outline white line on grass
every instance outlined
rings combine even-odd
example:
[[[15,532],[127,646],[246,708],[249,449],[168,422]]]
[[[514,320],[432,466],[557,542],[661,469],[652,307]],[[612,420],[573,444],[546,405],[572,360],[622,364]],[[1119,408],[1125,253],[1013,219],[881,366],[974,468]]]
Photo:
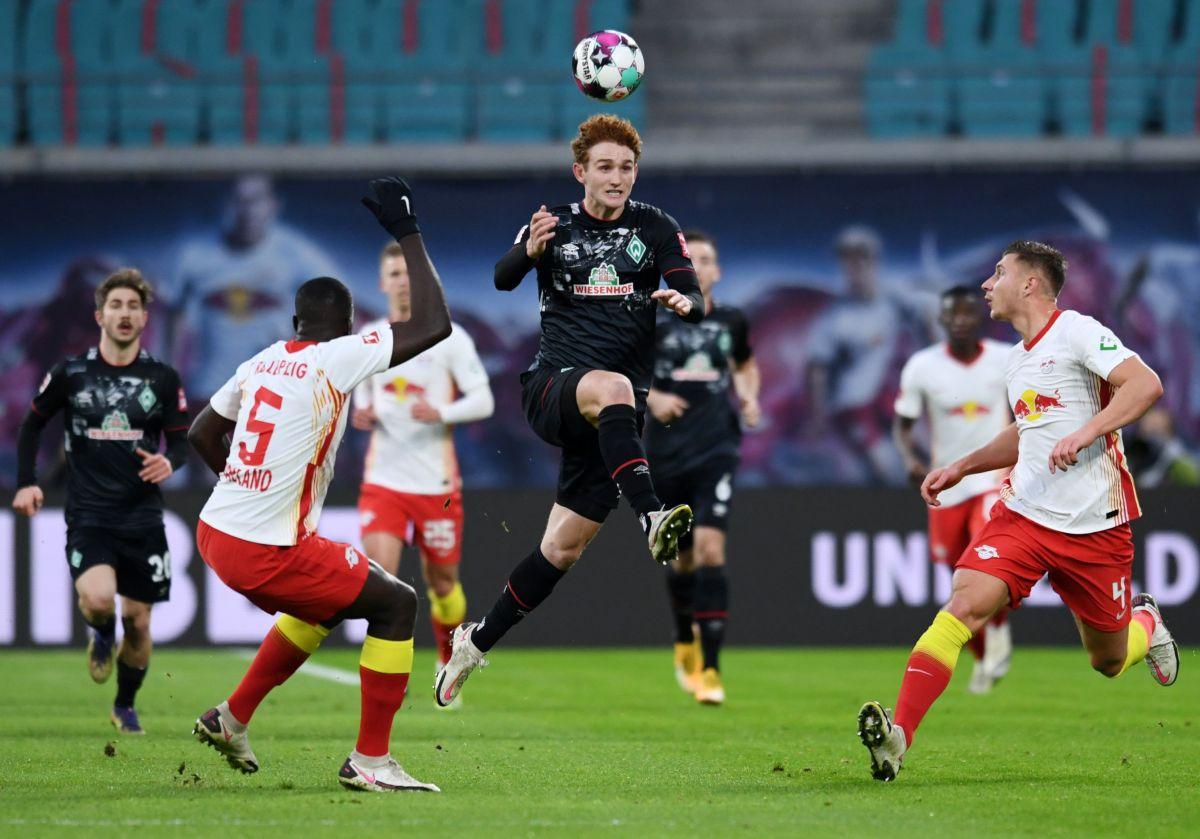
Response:
[[[310,659],[303,664],[298,672],[303,674],[337,683],[358,687],[361,681],[358,674],[347,670],[317,663]],[[243,648],[234,650],[239,657],[248,660],[252,660],[256,654],[257,650]]]

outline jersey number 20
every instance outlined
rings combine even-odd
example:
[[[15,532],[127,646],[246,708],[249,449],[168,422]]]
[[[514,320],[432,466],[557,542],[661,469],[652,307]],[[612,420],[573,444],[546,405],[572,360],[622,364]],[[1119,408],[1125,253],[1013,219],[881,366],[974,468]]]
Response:
[[[244,441],[238,443],[238,458],[247,466],[260,466],[264,461],[269,444],[276,424],[258,419],[257,415],[260,407],[264,403],[279,411],[282,404],[282,397],[264,386],[258,389],[246,425],[246,430],[250,433],[258,435],[253,450],[249,449]]]

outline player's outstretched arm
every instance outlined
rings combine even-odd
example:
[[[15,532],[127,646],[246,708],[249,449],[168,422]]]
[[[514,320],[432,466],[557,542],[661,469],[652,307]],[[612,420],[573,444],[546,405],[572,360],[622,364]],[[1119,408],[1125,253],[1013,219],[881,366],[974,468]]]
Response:
[[[1102,437],[1140,419],[1164,393],[1161,382],[1156,372],[1134,355],[1112,369],[1107,378],[1116,391],[1109,404],[1081,428],[1058,442],[1049,457],[1049,468],[1052,473],[1058,470],[1064,470],[1078,463],[1078,452],[1086,448]]]
[[[192,424],[187,435],[187,440],[206,464],[218,476],[223,472],[231,444],[230,436],[236,427],[236,422],[222,416],[215,411],[210,404],[205,406]]]
[[[372,180],[369,185],[370,193],[361,202],[374,214],[377,220],[401,245],[409,272],[411,303],[411,315],[409,321],[392,323],[393,349],[389,366],[396,366],[426,350],[448,337],[451,331],[451,321],[439,277],[427,253],[412,206],[412,189],[403,178],[390,177]]]
[[[941,506],[937,496],[943,491],[957,485],[965,476],[1011,467],[1016,464],[1019,451],[1019,431],[1014,423],[1008,426],[987,444],[945,467],[934,470],[926,476],[921,486],[922,498],[931,506]]]

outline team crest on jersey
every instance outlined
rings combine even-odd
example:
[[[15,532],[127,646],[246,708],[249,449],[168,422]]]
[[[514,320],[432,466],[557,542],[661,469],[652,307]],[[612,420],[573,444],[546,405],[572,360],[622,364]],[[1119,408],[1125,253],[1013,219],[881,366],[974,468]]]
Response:
[[[690,259],[690,253],[688,249],[685,236],[681,231],[676,233],[681,249],[682,255],[686,258]]]
[[[626,248],[626,252],[635,264],[639,264],[646,253],[646,247],[635,233]]]
[[[1042,394],[1027,388],[1013,406],[1014,417],[1018,420],[1033,422],[1040,420],[1044,414],[1054,409],[1066,407],[1061,401],[1059,390],[1055,390],[1052,395]]]
[[[1000,557],[997,549],[990,545],[985,544],[975,548],[975,551],[980,560],[987,560]]]
[[[615,266],[610,263],[603,263],[591,269],[587,284],[574,284],[573,291],[576,295],[587,296],[624,296],[633,292],[634,288],[634,283],[619,283],[620,278]]]
[[[380,341],[380,336],[377,330],[362,335],[363,344],[378,344]]]
[[[143,437],[141,429],[132,429],[126,413],[115,410],[105,416],[100,429],[88,428],[86,434],[89,439],[117,441],[137,441]]]
[[[1045,375],[1049,375],[1053,373],[1055,366],[1055,360],[1051,358],[1042,362],[1040,366],[1040,372]]]
[[[350,568],[354,568],[358,564],[359,560],[357,551],[351,546],[346,546],[345,558]]]
[[[157,398],[149,384],[147,382],[144,386],[137,399],[144,412],[148,413],[157,402]]]

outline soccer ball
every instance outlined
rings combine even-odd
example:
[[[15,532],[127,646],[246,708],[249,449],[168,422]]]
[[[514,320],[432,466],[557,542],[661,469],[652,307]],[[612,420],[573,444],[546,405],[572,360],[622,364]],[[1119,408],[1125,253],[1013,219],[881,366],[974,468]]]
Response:
[[[592,98],[607,101],[616,101],[628,96],[639,86],[644,74],[645,64],[642,52],[634,39],[625,33],[613,30],[604,30],[590,34],[578,43],[574,50],[572,58],[572,70],[576,83],[582,92]]]

